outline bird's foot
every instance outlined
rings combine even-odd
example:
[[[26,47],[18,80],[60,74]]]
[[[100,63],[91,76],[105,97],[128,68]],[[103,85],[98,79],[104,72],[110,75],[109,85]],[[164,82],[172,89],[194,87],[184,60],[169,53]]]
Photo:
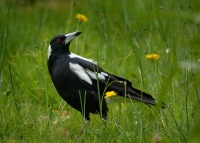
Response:
[[[82,129],[80,130],[80,134],[84,134],[82,133],[87,132],[88,128],[90,124],[90,121],[86,120],[84,120]]]

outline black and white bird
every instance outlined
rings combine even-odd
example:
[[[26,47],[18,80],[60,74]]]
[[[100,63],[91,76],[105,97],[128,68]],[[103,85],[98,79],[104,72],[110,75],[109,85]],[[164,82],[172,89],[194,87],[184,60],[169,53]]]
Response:
[[[93,61],[80,56],[73,53],[69,51],[70,42],[82,32],[73,32],[73,33],[57,35],[50,42],[48,53],[48,69],[52,79],[54,85],[57,91],[64,100],[70,105],[77,110],[80,111],[86,120],[90,121],[90,113],[96,114],[100,114],[102,118],[106,120],[108,111],[107,102],[107,96],[119,96],[129,99],[132,99],[143,102],[150,105],[156,105],[156,101],[152,96],[133,87],[130,81],[106,72]],[[110,93],[107,95],[106,97],[106,93]]]

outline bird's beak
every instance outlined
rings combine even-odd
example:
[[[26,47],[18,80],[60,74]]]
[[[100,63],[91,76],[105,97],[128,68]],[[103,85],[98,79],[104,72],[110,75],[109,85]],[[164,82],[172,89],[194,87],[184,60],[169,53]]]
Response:
[[[76,37],[82,33],[83,32],[75,32],[71,33],[65,34],[66,39],[64,40],[65,44],[65,45],[69,43]]]

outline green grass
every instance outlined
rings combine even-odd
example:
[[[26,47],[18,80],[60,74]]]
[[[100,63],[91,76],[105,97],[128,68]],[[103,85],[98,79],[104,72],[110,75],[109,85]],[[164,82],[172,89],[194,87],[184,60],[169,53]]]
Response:
[[[36,1],[32,0],[8,1],[2,0],[0,7],[0,124],[0,142],[9,142],[13,143],[22,142],[134,142],[157,142],[159,137],[161,142],[165,143],[172,142],[191,142],[196,143],[200,142],[199,136],[200,132],[199,112],[200,96],[200,41],[199,26],[200,22],[199,18],[200,14],[200,2],[193,0],[176,1],[172,0],[166,1],[142,0],[128,1],[104,1],[83,0],[81,1]],[[104,69],[109,72],[128,79],[133,83],[133,86],[143,90],[153,95],[158,99],[164,101],[167,105],[167,109],[151,108],[143,104],[136,103],[122,104],[109,104],[109,118],[108,125],[105,129],[98,115],[91,115],[91,122],[89,126],[84,127],[84,132],[80,136],[80,131],[84,125],[82,115],[73,109],[59,97],[53,85],[48,72],[46,63],[47,59],[47,49],[51,38],[57,34],[76,31],[77,30],[84,32],[75,40],[71,43],[71,51],[85,57],[97,60]],[[88,22],[79,24],[75,16],[78,12],[88,16]],[[145,59],[145,55],[151,53],[159,54],[160,58],[154,62]],[[168,48],[169,52],[165,53]]]

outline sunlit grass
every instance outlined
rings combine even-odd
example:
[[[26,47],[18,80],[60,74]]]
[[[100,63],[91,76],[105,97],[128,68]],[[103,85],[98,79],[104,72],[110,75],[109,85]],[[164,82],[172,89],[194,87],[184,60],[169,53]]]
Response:
[[[182,3],[178,1],[142,1],[138,0],[134,1],[86,1],[47,1],[41,2],[37,1],[29,3],[31,1],[10,2],[2,1],[0,8],[0,29],[1,33],[0,38],[0,136],[0,142],[118,142],[150,142],[160,140],[160,142],[199,142],[199,125],[200,81],[200,70],[199,65],[200,61],[199,52],[199,1],[185,1]],[[84,32],[71,44],[71,51],[72,51],[85,57],[95,59],[106,71],[128,79],[132,82],[134,87],[141,89],[157,98],[159,101],[163,101],[167,104],[167,109],[160,109],[159,107],[151,108],[143,104],[135,103],[121,104],[109,104],[109,117],[106,129],[102,126],[102,122],[98,115],[91,115],[91,121],[90,125],[84,128],[85,130],[81,136],[80,131],[84,126],[82,115],[65,103],[57,93],[53,85],[48,72],[46,64],[47,56],[47,49],[50,39],[57,34],[68,32],[77,31],[76,30]],[[85,23],[79,23],[75,17],[77,13],[84,14],[89,20]],[[155,53],[161,57],[155,61],[150,61],[145,58],[146,54]]]

